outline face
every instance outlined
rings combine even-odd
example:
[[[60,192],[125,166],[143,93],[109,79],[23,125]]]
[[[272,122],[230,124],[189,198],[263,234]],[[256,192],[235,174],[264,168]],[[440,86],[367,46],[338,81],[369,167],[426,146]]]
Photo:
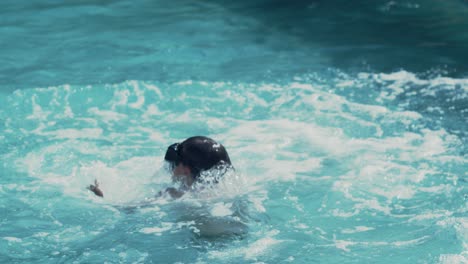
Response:
[[[172,180],[176,182],[181,182],[186,185],[189,186],[193,183],[193,179],[191,173],[190,168],[186,166],[181,163],[178,164],[180,165],[175,166],[172,172]]]

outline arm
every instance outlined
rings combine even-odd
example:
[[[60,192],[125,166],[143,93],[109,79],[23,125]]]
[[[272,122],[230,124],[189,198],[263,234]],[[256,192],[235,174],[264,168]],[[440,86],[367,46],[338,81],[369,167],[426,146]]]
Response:
[[[155,196],[158,197],[165,196],[167,193],[171,198],[176,199],[177,199],[183,196],[184,194],[184,192],[172,187],[168,188],[164,189],[166,190],[159,191],[157,195]]]
[[[94,194],[98,196],[103,197],[103,193],[102,190],[99,189],[99,185],[97,181],[98,180],[95,180],[94,185],[89,185],[87,189],[88,189],[94,193]]]

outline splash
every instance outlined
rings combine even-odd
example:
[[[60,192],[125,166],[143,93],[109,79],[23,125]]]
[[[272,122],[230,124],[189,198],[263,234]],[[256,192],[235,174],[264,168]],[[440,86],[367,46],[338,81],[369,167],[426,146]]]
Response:
[[[445,262],[466,258],[465,210],[466,182],[465,123],[459,122],[465,118],[467,80],[444,78],[421,79],[407,71],[389,74],[362,73],[356,76],[340,74],[323,82],[312,75],[299,77],[288,83],[258,84],[184,81],[171,84],[131,81],[111,85],[50,87],[42,89],[19,90],[2,99],[13,107],[0,111],[3,128],[2,158],[5,170],[0,194],[12,204],[19,203],[40,215],[39,219],[68,231],[46,228],[42,235],[8,235],[1,241],[10,248],[37,240],[50,242],[57,255],[66,254],[56,249],[69,247],[71,251],[97,240],[127,259],[155,259],[158,255],[138,241],[175,244],[172,254],[178,249],[187,249],[187,239],[191,239],[192,252],[201,260],[252,261],[292,261],[303,259],[302,250],[315,253],[325,249],[342,258],[376,250],[382,255],[410,251],[416,248],[422,252],[433,252],[436,261]],[[215,181],[175,201],[155,198],[158,192],[172,184],[162,162],[168,144],[198,134],[215,138],[226,147],[236,169],[221,177],[208,173]],[[85,189],[95,179],[99,180],[105,196],[102,200]],[[122,234],[131,234],[129,239],[135,243],[133,249],[127,244],[115,247],[112,241]],[[437,123],[433,118],[436,114],[448,119]],[[61,216],[62,209],[71,207],[73,211]],[[16,217],[14,211],[8,211],[9,222]],[[47,202],[52,193],[57,200]],[[13,183],[10,177],[18,177]]]

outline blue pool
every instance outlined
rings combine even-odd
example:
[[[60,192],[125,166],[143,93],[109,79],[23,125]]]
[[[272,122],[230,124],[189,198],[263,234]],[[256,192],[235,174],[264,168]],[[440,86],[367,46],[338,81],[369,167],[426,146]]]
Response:
[[[0,263],[468,263],[468,34],[468,3],[460,0],[368,1],[280,1],[276,0],[226,1],[73,0],[5,1],[0,7]],[[225,145],[237,171],[227,174],[217,186],[173,200],[166,197],[155,198],[159,191],[173,184],[163,161],[167,146],[194,135],[207,135]],[[85,188],[97,178],[106,196],[98,198]]]

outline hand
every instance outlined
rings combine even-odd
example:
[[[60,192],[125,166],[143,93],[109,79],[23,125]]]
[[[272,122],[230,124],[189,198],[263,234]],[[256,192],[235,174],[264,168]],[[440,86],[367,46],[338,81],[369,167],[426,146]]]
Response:
[[[176,188],[171,187],[169,188],[168,188],[164,191],[167,193],[173,198],[176,199],[182,197],[184,194],[185,193],[181,191],[176,189]]]
[[[99,185],[96,179],[95,178],[94,185],[89,185],[87,189],[88,189],[94,193],[94,194],[98,196],[103,197],[103,192],[99,189]]]

